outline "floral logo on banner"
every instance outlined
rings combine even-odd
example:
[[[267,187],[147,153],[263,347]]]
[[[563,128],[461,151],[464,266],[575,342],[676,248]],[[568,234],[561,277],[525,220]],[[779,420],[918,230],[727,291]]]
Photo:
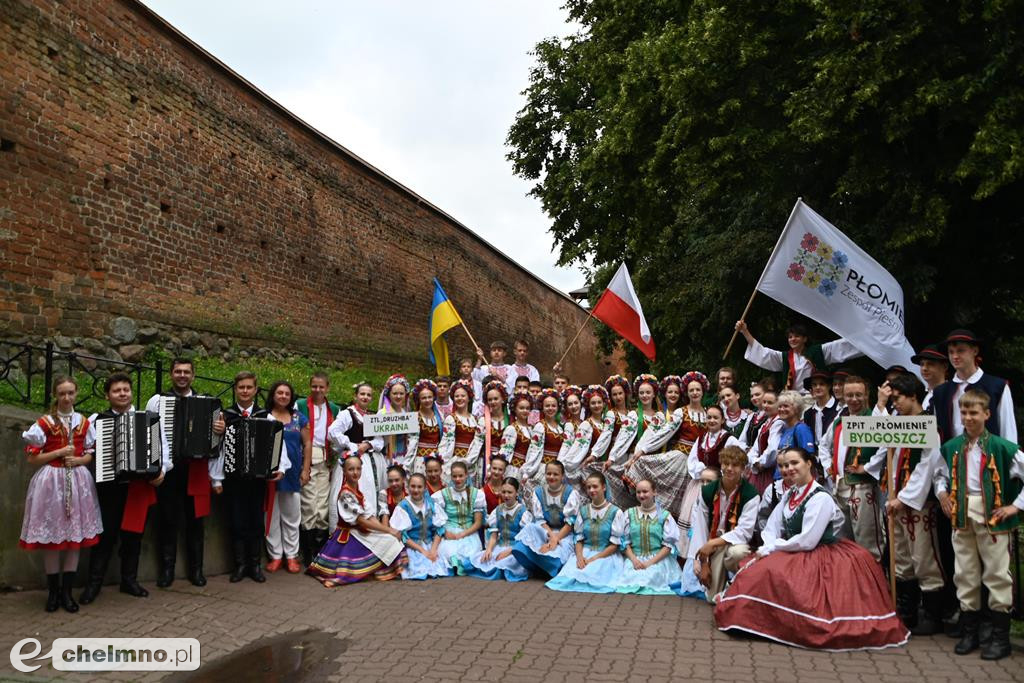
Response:
[[[806,232],[787,270],[787,277],[806,286],[827,298],[831,298],[837,291],[838,285],[846,270],[849,260],[846,254],[837,250],[814,234]]]

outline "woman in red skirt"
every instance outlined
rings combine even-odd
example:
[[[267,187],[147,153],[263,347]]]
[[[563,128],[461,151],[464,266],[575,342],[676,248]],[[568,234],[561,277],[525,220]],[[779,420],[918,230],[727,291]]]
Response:
[[[715,622],[721,631],[742,631],[790,645],[833,651],[872,649],[901,646],[910,635],[893,608],[883,570],[868,552],[849,540],[837,538],[844,517],[831,495],[816,482],[812,475],[813,457],[801,448],[789,448],[778,460],[783,477],[791,484],[767,522],[762,535],[764,543],[755,556],[738,571],[732,584],[716,597]]]

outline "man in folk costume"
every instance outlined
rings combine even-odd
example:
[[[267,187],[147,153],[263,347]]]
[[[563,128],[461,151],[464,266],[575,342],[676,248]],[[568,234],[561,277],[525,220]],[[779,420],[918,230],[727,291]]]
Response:
[[[165,472],[171,468],[169,455],[164,452],[160,475],[150,480],[133,479],[129,482],[117,479],[96,484],[103,528],[98,544],[93,547],[90,554],[87,584],[79,600],[83,604],[92,603],[99,594],[114,547],[120,539],[119,555],[121,560],[120,573],[120,591],[134,597],[147,597],[149,592],[138,583],[137,576],[142,539],[149,507],[156,502],[155,488],[163,484]],[[109,405],[109,410],[90,416],[89,421],[91,441],[95,443],[97,417],[112,417],[133,410],[131,376],[117,371],[107,378],[104,388]],[[89,465],[95,475],[97,467],[95,457]]]
[[[932,400],[935,389],[948,380],[949,360],[947,354],[936,344],[929,344],[918,353],[911,357],[911,361],[919,365],[922,378],[926,385],[926,395],[921,405],[926,414],[934,414],[932,407]]]
[[[941,438],[948,440],[963,433],[964,428],[958,407],[958,400],[968,388],[976,388],[987,394],[991,398],[990,415],[985,425],[988,432],[1012,442],[1017,443],[1017,430],[1012,399],[1008,383],[1005,379],[984,372],[978,365],[981,361],[980,350],[981,339],[968,329],[958,329],[951,332],[943,343],[955,372],[954,377],[935,388],[932,400]]]
[[[296,402],[297,410],[309,420],[312,447],[310,461],[303,463],[300,477],[301,497],[300,551],[304,565],[309,565],[314,553],[322,547],[330,531],[328,518],[330,506],[334,503],[330,499],[331,482],[328,430],[342,408],[328,400],[329,378],[326,372],[316,372],[311,376],[309,396]]]
[[[947,590],[947,575],[940,560],[940,547],[937,531],[939,506],[933,490],[928,461],[939,456],[938,449],[902,448],[893,450],[893,472],[887,472],[888,449],[879,449],[867,467],[884,485],[889,494],[885,509],[893,519],[893,547],[896,577],[897,607],[901,617],[913,635],[931,635],[944,631],[944,621],[956,612],[952,591]],[[890,386],[893,405],[899,415],[912,417],[924,414],[921,404],[926,392],[925,385],[915,376],[906,374],[891,380]]]
[[[156,585],[161,588],[170,587],[175,577],[175,569],[179,520],[184,516],[189,581],[196,586],[205,586],[207,582],[203,572],[204,544],[204,520],[210,510],[211,486],[207,459],[180,457],[176,459],[172,458],[163,484],[156,489],[157,507],[158,551],[160,566]],[[160,413],[161,396],[189,397],[198,395],[192,389],[195,373],[193,361],[179,357],[171,362],[172,391],[150,397],[146,407],[147,412]],[[213,426],[213,431],[218,439],[225,432],[224,418],[218,417]],[[170,447],[164,434],[162,438],[165,456],[172,456]]]
[[[1010,569],[1009,537],[1019,524],[1019,513],[1024,507],[1021,482],[1024,478],[1024,455],[1015,443],[991,433],[986,426],[991,419],[990,396],[978,389],[970,388],[958,400],[964,432],[943,444],[933,471],[934,488],[943,511],[953,522],[953,544],[956,558],[954,579],[961,610],[961,638],[954,649],[957,654],[966,654],[983,645],[981,657],[990,661],[1010,655],[1009,632],[1013,582]],[[992,624],[991,637],[987,641],[979,637],[982,603],[982,584],[989,590],[988,602]]]
[[[844,414],[852,416],[872,416],[872,410],[868,403],[868,384],[863,378],[851,376],[847,378],[844,387],[847,412],[839,414],[823,436],[819,456],[821,466],[843,512],[852,528],[853,540],[869,551],[876,561],[881,562],[884,544],[883,528],[879,512],[879,494],[877,480],[865,467],[878,449],[871,447],[847,447],[842,444],[842,418]]]
[[[787,331],[788,351],[784,352],[766,348],[755,339],[744,321],[740,319],[734,327],[745,337],[748,345],[745,354],[745,359],[757,366],[770,371],[783,373],[785,389],[791,389],[805,393],[804,382],[816,370],[825,370],[828,366],[840,363],[864,354],[848,341],[842,339],[822,344],[809,344],[808,330],[805,325],[798,323],[791,325]]]
[[[691,514],[692,537],[688,549],[689,556],[695,559],[695,571],[703,586],[708,602],[714,602],[714,597],[724,589],[727,581],[727,572],[736,572],[740,564],[751,552],[750,544],[756,526],[760,497],[755,487],[741,477],[748,461],[746,454],[741,448],[730,446],[723,449],[718,458],[721,470],[721,478],[704,485]]]
[[[831,425],[839,411],[838,402],[831,392],[832,380],[831,374],[821,369],[817,369],[804,382],[804,389],[808,391],[814,401],[804,414],[802,419],[811,430],[814,435],[816,445],[820,445],[823,434]]]

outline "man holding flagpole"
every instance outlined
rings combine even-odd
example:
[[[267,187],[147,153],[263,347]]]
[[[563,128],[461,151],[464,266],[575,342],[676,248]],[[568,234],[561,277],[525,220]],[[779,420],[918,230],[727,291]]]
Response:
[[[782,372],[785,379],[785,388],[796,390],[803,394],[808,394],[809,379],[813,373],[826,371],[827,367],[864,355],[851,343],[843,339],[821,344],[809,344],[808,330],[803,324],[797,323],[790,326],[787,331],[788,350],[784,352],[765,347],[751,334],[744,320],[736,322],[736,328],[745,338],[748,345],[743,358],[761,368],[774,372]]]

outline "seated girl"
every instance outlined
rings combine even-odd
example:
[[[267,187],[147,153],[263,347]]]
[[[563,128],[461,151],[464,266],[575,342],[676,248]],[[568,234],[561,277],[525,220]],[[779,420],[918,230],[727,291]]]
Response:
[[[570,521],[574,518],[582,501],[578,493],[566,484],[564,465],[556,460],[545,465],[545,485],[535,487],[529,501],[533,521],[525,526],[516,537],[512,552],[518,562],[528,569],[544,573],[551,577],[556,576],[565,563],[571,559],[574,553],[574,542],[571,536],[572,528]]]
[[[451,464],[451,485],[432,495],[434,506],[434,525],[443,530],[443,537],[439,547],[440,557],[449,566],[453,567],[461,574],[460,558],[473,555],[483,548],[478,532],[482,528],[485,505],[484,495],[481,490],[467,485],[468,477],[468,468],[465,462],[457,461]]]
[[[408,561],[401,539],[401,532],[384,525],[367,511],[363,495],[358,489],[363,463],[356,456],[344,459],[343,468],[344,480],[337,502],[339,524],[306,572],[328,588],[360,581],[365,579],[386,580],[397,578]]]
[[[849,540],[836,538],[836,530],[842,526],[843,514],[833,498],[812,476],[813,456],[801,448],[788,448],[778,459],[781,474],[791,485],[769,518],[762,535],[763,544],[754,557],[739,569],[732,584],[716,599],[715,620],[720,630],[744,631],[790,645],[831,651],[886,648],[904,644],[910,634],[894,610],[883,571],[868,551]]]
[[[408,557],[408,565],[402,572],[402,579],[420,580],[430,578],[451,576],[451,570],[441,557],[439,549],[442,539],[443,530],[435,525],[435,505],[431,497],[425,495],[426,480],[423,474],[414,474],[408,480],[408,496],[402,499],[396,506],[390,520],[391,527],[402,532],[402,539],[406,546]]]
[[[670,595],[676,593],[671,586],[682,583],[682,572],[675,556],[679,533],[679,527],[666,510],[659,508],[655,501],[655,484],[646,478],[636,483],[635,495],[641,504],[626,511],[626,524],[621,538],[626,560],[622,574],[615,588],[616,592],[652,595]]]
[[[608,593],[615,591],[624,569],[623,557],[619,552],[626,522],[626,515],[607,500],[604,476],[594,473],[587,476],[584,483],[590,500],[581,506],[575,518],[573,529],[575,541],[575,561],[571,560],[564,565],[556,577],[546,583],[547,587],[557,591]]]
[[[523,527],[532,521],[532,515],[523,503],[518,501],[519,481],[511,477],[504,480],[500,488],[501,503],[488,515],[488,540],[486,549],[470,557],[462,558],[462,564],[466,575],[491,580],[504,579],[508,581],[524,581],[530,576],[528,570],[521,565],[512,554],[512,546],[517,535]]]

